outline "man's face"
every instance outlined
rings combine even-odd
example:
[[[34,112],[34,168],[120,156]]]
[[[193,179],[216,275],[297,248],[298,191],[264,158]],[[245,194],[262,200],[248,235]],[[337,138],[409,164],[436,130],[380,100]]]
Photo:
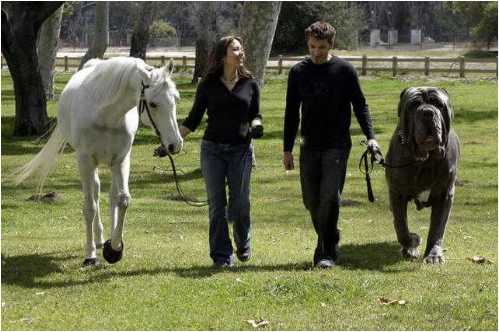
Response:
[[[321,64],[327,62],[329,49],[333,46],[326,40],[321,40],[317,39],[312,36],[310,36],[307,43],[311,59],[314,64]]]

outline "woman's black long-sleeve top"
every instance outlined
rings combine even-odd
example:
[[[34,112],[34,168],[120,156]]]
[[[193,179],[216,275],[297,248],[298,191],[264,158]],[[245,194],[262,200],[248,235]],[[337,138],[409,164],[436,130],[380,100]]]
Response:
[[[203,139],[217,143],[232,144],[249,144],[250,138],[247,132],[248,124],[256,118],[261,118],[259,107],[259,88],[257,83],[254,79],[240,78],[236,83],[232,91],[229,90],[221,80],[220,78],[204,80],[199,83],[193,107],[188,116],[183,122],[183,126],[193,131],[198,127],[206,110],[208,115],[207,124]]]

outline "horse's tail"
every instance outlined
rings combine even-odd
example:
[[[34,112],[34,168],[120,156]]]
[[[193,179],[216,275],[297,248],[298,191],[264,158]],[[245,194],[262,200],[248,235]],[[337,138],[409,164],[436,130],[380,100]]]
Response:
[[[61,130],[59,125],[57,125],[48,141],[39,153],[28,163],[16,170],[13,174],[15,177],[14,181],[16,186],[35,174],[37,174],[38,190],[40,194],[42,190],[44,182],[48,175],[55,165],[59,154],[64,148],[66,144],[66,140]]]

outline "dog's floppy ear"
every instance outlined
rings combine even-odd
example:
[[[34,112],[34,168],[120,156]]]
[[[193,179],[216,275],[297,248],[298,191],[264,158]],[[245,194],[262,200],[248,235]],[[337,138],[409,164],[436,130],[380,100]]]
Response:
[[[453,110],[452,106],[450,102],[450,98],[449,94],[446,90],[442,88],[438,88],[439,95],[442,102],[444,106],[444,111],[442,115],[447,129],[449,130],[451,125],[451,122],[453,118]]]
[[[408,124],[407,105],[407,99],[410,98],[406,95],[407,91],[411,88],[404,88],[400,94],[400,98],[398,106],[399,128],[399,134],[400,142],[401,144],[405,144],[407,143],[409,138],[408,135]]]
[[[404,88],[400,94],[399,98],[398,113],[398,117],[402,116],[401,115],[401,112],[403,97],[406,92],[409,88]]]

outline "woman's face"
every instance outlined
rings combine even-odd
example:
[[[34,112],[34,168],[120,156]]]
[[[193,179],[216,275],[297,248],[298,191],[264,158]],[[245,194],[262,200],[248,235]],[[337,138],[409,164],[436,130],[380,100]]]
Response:
[[[243,63],[244,57],[244,52],[242,48],[242,46],[238,40],[234,39],[228,46],[226,50],[226,54],[224,58],[224,64],[228,65],[237,66],[241,65]]]

